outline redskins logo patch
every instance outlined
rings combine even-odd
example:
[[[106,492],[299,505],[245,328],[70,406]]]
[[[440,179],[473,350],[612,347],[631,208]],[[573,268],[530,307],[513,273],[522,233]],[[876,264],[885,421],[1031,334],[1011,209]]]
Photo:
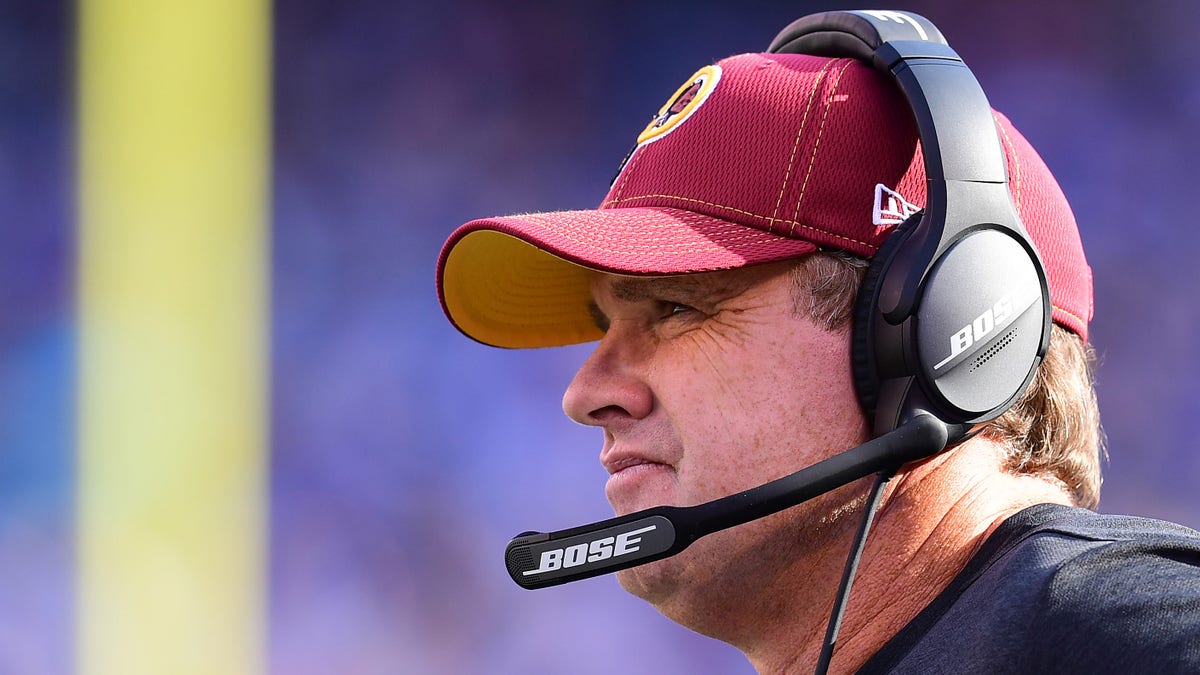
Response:
[[[638,137],[637,141],[639,145],[658,139],[668,133],[684,121],[700,107],[715,88],[721,76],[721,68],[715,64],[702,68],[677,90]]]

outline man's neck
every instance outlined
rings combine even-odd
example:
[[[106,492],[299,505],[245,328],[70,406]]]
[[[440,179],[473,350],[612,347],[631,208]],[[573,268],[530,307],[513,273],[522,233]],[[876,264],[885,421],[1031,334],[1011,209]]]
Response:
[[[832,672],[854,672],[950,584],[997,526],[1014,513],[1036,503],[1070,503],[1066,492],[1051,482],[1032,477],[1011,475],[1000,470],[1004,450],[987,439],[979,438],[903,471],[889,485],[865,548],[844,617],[831,667]],[[831,590],[827,601],[814,603],[810,592],[816,584],[809,582],[803,596],[793,598],[794,613],[777,613],[764,619],[760,639],[738,645],[760,673],[805,673],[814,671],[833,601]],[[844,557],[851,547],[848,535],[844,544],[827,547]],[[796,570],[796,574],[813,576],[811,570]],[[826,585],[836,589],[838,574]]]

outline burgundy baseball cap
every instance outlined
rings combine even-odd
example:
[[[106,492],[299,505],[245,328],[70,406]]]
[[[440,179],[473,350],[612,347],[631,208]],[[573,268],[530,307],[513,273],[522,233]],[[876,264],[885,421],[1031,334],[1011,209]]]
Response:
[[[873,256],[889,233],[926,202],[925,170],[912,114],[898,87],[861,61],[790,54],[742,54],[702,68],[670,97],[639,137],[636,145],[598,209],[520,215],[473,220],[457,229],[442,248],[437,270],[439,298],[450,321],[469,337],[486,344],[515,348],[563,345],[600,339],[590,311],[589,271],[642,276],[662,276],[732,269],[798,257],[819,250],[842,250],[865,257]],[[1041,158],[1004,116],[994,114],[1007,161],[1011,193],[1017,211],[1047,267],[1054,320],[1085,339],[1092,314],[1092,281],[1073,214],[1062,191]]]

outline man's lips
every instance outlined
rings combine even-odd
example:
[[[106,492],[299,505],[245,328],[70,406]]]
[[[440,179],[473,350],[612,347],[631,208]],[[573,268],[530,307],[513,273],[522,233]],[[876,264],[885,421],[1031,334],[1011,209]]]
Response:
[[[606,458],[603,463],[610,475],[614,475],[644,465],[662,464],[646,457],[638,455],[627,455],[623,456]]]
[[[647,488],[649,482],[675,471],[673,466],[665,463],[658,462],[643,456],[627,456],[615,459],[611,458],[604,464],[610,475],[605,487],[605,492],[610,503],[619,508],[620,504],[627,504]]]
[[[614,475],[642,465],[656,465],[673,467],[673,462],[681,453],[672,452],[669,448],[673,446],[659,442],[644,443],[619,442],[612,435],[606,434],[605,444],[601,451],[599,459],[601,463],[610,475]]]

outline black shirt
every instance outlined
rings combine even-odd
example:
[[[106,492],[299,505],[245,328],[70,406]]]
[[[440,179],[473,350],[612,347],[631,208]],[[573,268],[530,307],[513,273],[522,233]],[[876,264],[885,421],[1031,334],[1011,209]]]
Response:
[[[1097,514],[1084,509],[1044,504],[1024,510],[1004,521],[951,584],[862,667],[861,673],[1200,673],[1200,533],[1180,525],[1143,518]]]

